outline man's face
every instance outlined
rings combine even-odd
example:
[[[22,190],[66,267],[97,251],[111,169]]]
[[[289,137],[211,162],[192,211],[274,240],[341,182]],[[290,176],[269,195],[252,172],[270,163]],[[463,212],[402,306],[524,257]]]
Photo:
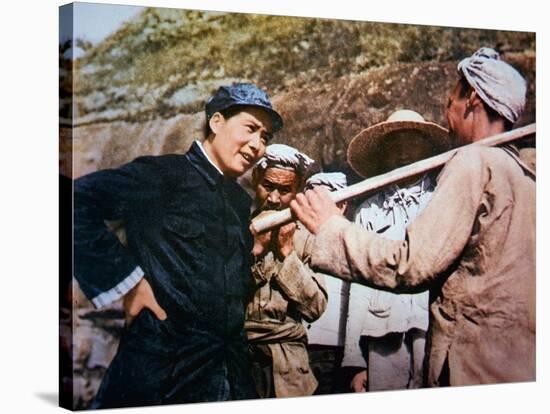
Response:
[[[290,201],[297,195],[299,184],[298,175],[293,171],[277,168],[267,168],[263,173],[259,172],[257,179],[256,190],[256,205],[262,210],[281,210],[290,206]]]
[[[226,176],[238,177],[255,164],[264,154],[266,145],[272,134],[272,125],[270,117],[264,110],[254,107],[247,107],[239,113],[227,119],[219,113],[213,115],[210,122],[210,126],[214,134],[211,144],[213,160]]]
[[[468,110],[468,101],[469,93],[461,97],[462,82],[459,80],[450,94],[447,101],[446,114],[450,135],[454,145],[463,145],[472,142],[472,130],[473,112]]]
[[[385,156],[384,161],[387,171],[390,171],[429,157],[433,155],[434,151],[432,146],[423,136],[420,132],[413,130],[403,130],[393,132],[386,138],[385,145]]]

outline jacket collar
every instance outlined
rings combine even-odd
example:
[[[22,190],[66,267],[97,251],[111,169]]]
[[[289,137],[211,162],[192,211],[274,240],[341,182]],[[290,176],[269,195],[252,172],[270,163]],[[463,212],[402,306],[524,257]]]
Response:
[[[196,142],[199,148],[203,154],[210,164],[212,164],[221,175],[224,175],[220,168],[211,160],[203,146],[202,142],[197,140]]]
[[[220,170],[209,160],[206,154],[198,141],[194,141],[190,149],[187,153],[186,156],[194,167],[203,177],[209,185],[214,186],[218,183],[222,181],[224,177]]]

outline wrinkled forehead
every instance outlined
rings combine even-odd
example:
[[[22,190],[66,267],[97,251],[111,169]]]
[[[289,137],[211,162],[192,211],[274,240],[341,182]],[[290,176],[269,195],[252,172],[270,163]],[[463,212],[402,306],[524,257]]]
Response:
[[[264,171],[263,176],[263,181],[266,181],[274,185],[287,186],[292,186],[299,183],[299,177],[295,170],[286,169],[273,167],[269,167]]]

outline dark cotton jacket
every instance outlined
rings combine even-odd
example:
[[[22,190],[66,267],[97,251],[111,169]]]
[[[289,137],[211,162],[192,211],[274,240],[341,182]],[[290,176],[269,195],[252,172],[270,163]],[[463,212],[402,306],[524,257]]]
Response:
[[[206,158],[199,145],[195,142],[187,154],[142,157],[117,169],[104,170],[82,177],[74,183],[74,236],[75,276],[87,297],[92,298],[111,289],[127,277],[138,265],[142,269],[159,303],[167,311],[168,319],[160,322],[149,310],[142,311],[126,330],[115,358],[105,376],[95,403],[95,407],[113,407],[217,400],[220,383],[228,379],[232,399],[256,398],[250,374],[246,338],[243,328],[245,308],[251,280],[251,251],[253,239],[249,231],[250,198],[234,180],[224,178]],[[127,249],[106,226],[104,220],[124,220],[128,243]]]

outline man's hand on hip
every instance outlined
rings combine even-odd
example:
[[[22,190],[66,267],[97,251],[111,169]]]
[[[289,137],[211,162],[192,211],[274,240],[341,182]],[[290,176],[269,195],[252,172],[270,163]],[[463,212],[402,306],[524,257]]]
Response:
[[[150,285],[145,278],[142,278],[135,287],[128,292],[123,299],[123,304],[126,317],[126,324],[129,325],[139,314],[142,310],[146,308],[152,311],[157,318],[162,321],[167,319],[167,315],[163,308],[161,308],[156,299]]]

